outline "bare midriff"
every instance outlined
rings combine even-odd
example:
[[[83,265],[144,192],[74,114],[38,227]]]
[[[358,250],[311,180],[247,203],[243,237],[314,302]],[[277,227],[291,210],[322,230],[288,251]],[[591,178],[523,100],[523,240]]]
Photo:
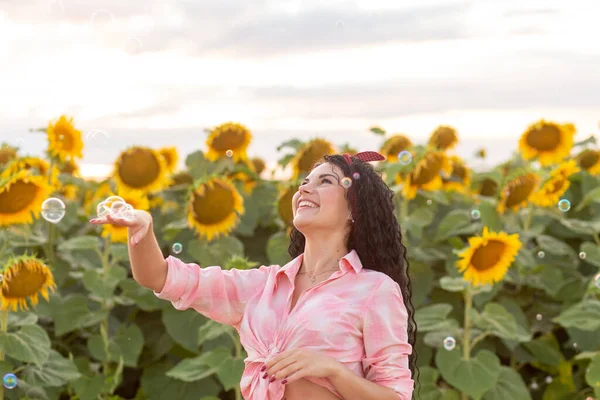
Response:
[[[341,399],[338,397],[329,390],[322,386],[305,379],[300,379],[300,380],[287,384],[284,396],[284,400],[305,400],[309,399],[314,400],[337,400]]]

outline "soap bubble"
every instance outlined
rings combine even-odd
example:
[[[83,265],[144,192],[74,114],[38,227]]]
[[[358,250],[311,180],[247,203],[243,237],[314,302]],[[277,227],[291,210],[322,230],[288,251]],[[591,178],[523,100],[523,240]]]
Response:
[[[585,259],[586,257],[586,253],[582,251],[582,252],[579,253],[579,258],[581,259]]]
[[[230,158],[233,156],[233,151],[231,150],[227,150],[226,152],[226,156]]]
[[[544,258],[545,256],[545,252],[543,251],[538,251],[537,256],[540,258]]]
[[[139,38],[135,37],[128,37],[125,42],[124,45],[125,51],[130,54],[139,54],[142,50],[142,42]]]
[[[450,337],[446,337],[443,342],[443,345],[446,350],[450,351],[454,349],[456,345],[456,341],[453,337],[449,336]]]
[[[174,254],[180,254],[182,251],[183,247],[180,243],[176,243],[172,245],[172,250]]]
[[[542,314],[537,314],[536,316],[536,320],[539,321],[541,321],[543,318]]]
[[[339,20],[336,24],[336,28],[341,29],[343,29],[345,26],[343,21]]]
[[[558,207],[560,211],[565,212],[569,211],[570,207],[571,209],[571,204],[569,200],[565,199],[561,199],[558,203]]]
[[[64,15],[64,7],[61,1],[53,0],[48,3],[48,14],[51,15],[60,15],[60,16]]]
[[[352,183],[352,180],[349,178],[348,177],[344,177],[341,181],[342,186],[347,189],[351,187]]]
[[[17,378],[15,374],[11,373],[8,373],[4,375],[3,380],[3,385],[8,389],[14,389],[17,385]]]
[[[428,204],[426,205],[431,205],[432,204],[432,200],[430,199],[428,199],[426,203]]]
[[[412,155],[409,151],[403,150],[398,155],[398,159],[400,164],[405,165],[407,165],[411,163],[412,159]]]
[[[553,379],[551,376],[547,376],[545,379],[545,382],[548,384],[552,383]]]
[[[114,25],[115,19],[112,13],[106,10],[101,9],[96,11],[91,15],[90,20],[90,26],[94,29],[99,29],[101,25],[106,25],[104,24],[110,23],[111,26]]]
[[[539,386],[537,382],[533,381],[530,386],[532,388],[530,389],[536,390],[540,387]]]
[[[66,207],[62,200],[55,198],[47,198],[42,204],[42,210],[41,215],[45,220],[54,224],[60,222],[66,213]]]
[[[598,273],[594,278],[595,286],[598,288],[600,288],[600,273]]]
[[[475,209],[471,211],[471,215],[472,219],[477,220],[481,217],[481,214],[479,210],[477,209]]]
[[[106,131],[99,129],[93,129],[91,130],[86,132],[85,135],[86,139],[93,141],[95,145],[100,144],[98,143],[108,144],[110,141],[110,136]]]
[[[353,174],[353,179],[356,180],[360,179],[360,173],[356,172],[354,173]]]

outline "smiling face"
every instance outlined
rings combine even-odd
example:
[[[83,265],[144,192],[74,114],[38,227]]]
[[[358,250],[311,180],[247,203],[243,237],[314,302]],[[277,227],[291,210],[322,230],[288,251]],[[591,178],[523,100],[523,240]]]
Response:
[[[293,197],[292,204],[294,217],[293,224],[300,232],[305,233],[311,229],[339,229],[348,226],[349,222],[350,209],[346,194],[347,190],[341,185],[341,181],[344,177],[342,170],[338,167],[328,163],[323,163],[312,170],[310,174],[306,177]]]

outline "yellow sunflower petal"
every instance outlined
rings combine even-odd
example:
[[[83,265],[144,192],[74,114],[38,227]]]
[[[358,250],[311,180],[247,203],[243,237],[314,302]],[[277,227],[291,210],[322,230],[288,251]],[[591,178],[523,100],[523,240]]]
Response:
[[[13,311],[22,310],[29,310],[27,299],[33,306],[37,305],[40,295],[48,300],[48,291],[55,291],[56,285],[51,270],[40,260],[32,256],[27,256],[12,257],[5,265],[2,269],[1,294],[0,299],[2,309],[9,309]]]
[[[206,159],[213,161],[230,155],[234,162],[238,162],[247,159],[247,154],[246,152],[252,138],[250,131],[244,126],[238,123],[228,122],[214,128],[207,139],[206,144],[208,148],[206,155]]]
[[[14,224],[28,224],[33,222],[33,217],[38,218],[41,211],[41,206],[44,201],[50,194],[51,189],[47,182],[47,178],[42,176],[33,176],[29,170],[23,170],[0,182],[0,226],[6,226]]]
[[[134,146],[122,152],[115,163],[114,177],[117,183],[119,190],[139,190],[145,192],[150,192],[160,190],[169,185],[170,180],[167,176],[167,171],[164,158],[157,151],[147,147],[139,146]]]
[[[560,162],[568,156],[573,146],[575,131],[575,127],[571,124],[567,124],[561,125],[543,120],[541,120],[528,127],[521,137],[519,143],[519,150],[525,160],[530,160],[536,158],[542,166],[546,166]]]
[[[82,152],[83,148],[82,133],[73,126],[73,118],[68,118],[63,114],[57,121],[49,123],[47,128],[48,150],[51,155],[64,162],[69,158],[82,158],[83,156]]]
[[[159,154],[164,158],[165,162],[165,167],[168,173],[172,173],[175,172],[179,158],[178,152],[176,147],[166,147],[158,150]]]
[[[535,173],[527,173],[516,178],[508,182],[502,190],[500,199],[497,207],[497,211],[502,214],[508,209],[515,211],[524,206],[529,202],[530,197],[536,190],[539,183],[540,179]]]
[[[317,137],[316,139],[312,140],[305,144],[291,161],[290,163],[293,167],[294,173],[293,179],[297,178],[301,175],[308,173],[314,166],[316,162],[320,160],[326,155],[330,155],[335,153],[335,147],[328,141]]]
[[[134,209],[146,211],[150,209],[150,203],[147,194],[143,191],[122,189],[117,192],[116,196],[121,197],[127,204],[131,205]],[[106,225],[102,225],[102,231],[101,236],[109,238],[111,242],[123,243],[127,243],[128,235],[128,228],[124,227],[108,224]],[[116,195],[112,193],[108,193],[106,197]]]
[[[403,196],[408,199],[412,199],[416,197],[417,191],[420,189],[426,191],[434,191],[442,188],[442,179],[440,174],[443,170],[447,170],[449,164],[447,156],[442,151],[433,151],[427,153],[416,165],[414,170],[405,177],[401,177],[397,180],[403,184],[402,191]]]
[[[407,136],[400,134],[395,134],[386,139],[382,145],[379,152],[390,162],[398,162],[398,154],[403,151],[409,149],[414,145],[411,141]]]

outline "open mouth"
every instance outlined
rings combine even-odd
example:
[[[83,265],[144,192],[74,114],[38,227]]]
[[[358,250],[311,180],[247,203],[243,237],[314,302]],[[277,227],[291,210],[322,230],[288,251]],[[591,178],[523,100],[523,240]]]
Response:
[[[318,207],[320,206],[315,203],[307,200],[303,200],[299,202],[298,206],[298,210],[302,209],[313,208],[320,208]]]

